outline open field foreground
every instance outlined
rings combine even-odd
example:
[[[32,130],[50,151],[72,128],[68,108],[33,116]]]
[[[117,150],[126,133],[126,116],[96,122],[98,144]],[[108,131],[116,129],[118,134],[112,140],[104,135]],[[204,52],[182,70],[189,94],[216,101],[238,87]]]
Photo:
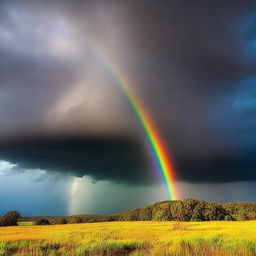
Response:
[[[169,255],[244,255],[256,255],[256,221],[238,222],[226,222],[222,221],[220,222],[117,222],[61,225],[45,226],[28,226],[6,227],[0,228],[0,255],[22,255],[26,256],[47,255],[112,255],[116,256],[127,255],[133,256],[152,255],[160,256]]]

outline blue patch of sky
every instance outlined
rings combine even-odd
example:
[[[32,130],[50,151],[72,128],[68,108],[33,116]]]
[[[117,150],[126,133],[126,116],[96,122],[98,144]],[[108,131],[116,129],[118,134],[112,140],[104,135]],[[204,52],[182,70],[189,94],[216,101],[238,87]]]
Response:
[[[55,215],[65,215],[67,206],[67,197],[66,192],[69,186],[69,178],[67,177],[57,178],[53,176],[51,177],[46,174],[45,171],[37,169],[29,170],[23,170],[19,169],[18,165],[2,160],[0,160],[0,200],[1,204],[0,211],[0,215],[12,210],[18,210],[23,216],[34,215],[44,216]],[[42,175],[47,175],[43,179]]]
[[[256,85],[256,77],[255,77],[238,82],[234,87],[235,89],[231,92],[227,92],[219,96],[215,103],[214,113],[215,121],[218,125],[219,133],[224,134],[228,140],[228,138],[235,144],[248,149],[256,148]]]
[[[254,13],[250,15],[244,20],[243,20],[237,30],[238,32],[236,36],[237,36],[237,40],[240,40],[245,51],[248,55],[246,57],[252,58],[252,60],[255,60],[256,50],[256,13]]]

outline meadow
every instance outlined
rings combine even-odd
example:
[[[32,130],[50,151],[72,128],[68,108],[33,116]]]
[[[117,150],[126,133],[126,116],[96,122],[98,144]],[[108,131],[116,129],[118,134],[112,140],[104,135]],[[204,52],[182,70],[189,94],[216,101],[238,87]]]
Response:
[[[30,226],[0,227],[0,255],[20,255],[24,256],[51,255],[51,256],[64,255],[70,256],[77,255],[105,255],[118,256],[127,255],[134,256],[153,255],[160,256],[175,255],[179,256],[196,255],[256,255],[256,221],[243,221],[239,222],[225,221],[199,222],[164,222],[109,222],[78,224],[57,225],[43,226]]]

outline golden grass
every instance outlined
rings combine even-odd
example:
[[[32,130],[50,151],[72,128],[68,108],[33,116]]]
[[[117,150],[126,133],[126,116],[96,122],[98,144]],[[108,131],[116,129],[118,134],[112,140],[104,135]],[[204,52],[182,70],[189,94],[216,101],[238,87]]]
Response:
[[[47,255],[53,256],[62,255],[72,256],[75,255],[120,255],[140,256],[147,255],[164,256],[171,255],[180,256],[197,255],[201,256],[212,255],[238,255],[251,256],[256,255],[256,221],[240,222],[221,222],[216,221],[212,222],[118,222],[98,223],[59,225],[45,226],[28,226],[6,227],[0,228],[0,255],[40,256]]]

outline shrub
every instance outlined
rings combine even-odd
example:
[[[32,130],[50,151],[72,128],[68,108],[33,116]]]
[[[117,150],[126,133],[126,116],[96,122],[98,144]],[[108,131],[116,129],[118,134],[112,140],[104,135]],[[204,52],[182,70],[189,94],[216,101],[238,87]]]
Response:
[[[36,219],[35,225],[49,225],[50,224],[48,220],[46,219],[38,219],[37,221]]]
[[[232,221],[233,220],[231,216],[230,215],[226,215],[224,219],[226,221]]]
[[[11,212],[7,212],[5,215],[0,218],[0,226],[17,226],[18,221],[20,217],[20,214],[16,211],[9,211]]]

